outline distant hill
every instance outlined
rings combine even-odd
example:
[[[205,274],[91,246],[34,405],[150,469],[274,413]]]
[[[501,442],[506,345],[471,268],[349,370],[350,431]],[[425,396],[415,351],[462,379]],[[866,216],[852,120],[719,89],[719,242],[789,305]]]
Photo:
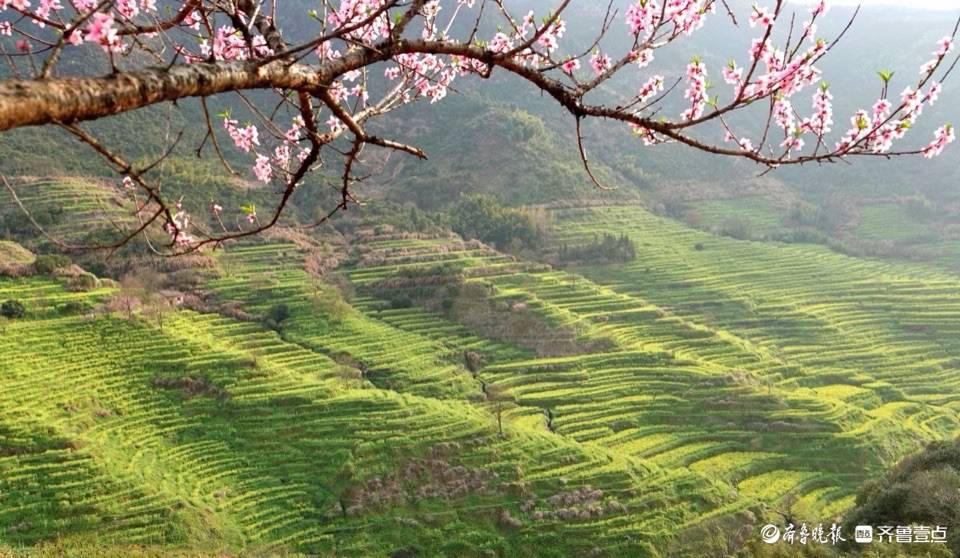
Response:
[[[429,210],[445,208],[463,193],[490,192],[507,204],[535,204],[576,200],[641,201],[654,208],[667,204],[764,196],[779,211],[760,218],[780,220],[781,231],[796,236],[781,216],[794,205],[843,214],[843,218],[817,233],[847,244],[871,243],[868,252],[893,254],[917,247],[918,236],[864,237],[857,232],[858,223],[882,212],[877,206],[900,205],[918,200],[930,208],[921,218],[934,236],[924,237],[922,252],[950,260],[960,236],[960,151],[951,148],[940,160],[856,160],[853,164],[780,170],[758,179],[759,168],[747,162],[720,158],[676,146],[644,147],[619,125],[590,121],[585,128],[587,152],[599,178],[616,192],[600,192],[591,185],[578,160],[572,120],[554,104],[514,78],[495,74],[489,81],[458,80],[456,92],[437,105],[406,107],[379,124],[382,130],[423,147],[431,160],[423,162],[395,154],[368,152],[366,161],[374,176],[358,190],[365,199],[412,203]],[[928,59],[937,39],[952,30],[952,14],[867,6],[843,41],[821,65],[836,97],[836,130],[839,134],[854,110],[873,103],[881,88],[874,72],[885,67],[896,71],[891,96],[913,81],[919,64]],[[148,162],[163,154],[167,141],[184,131],[176,156],[188,165],[203,131],[192,124],[200,118],[196,102],[187,99],[176,108],[154,107],[90,126],[107,144],[120,146],[129,159]],[[116,179],[115,175],[85,148],[56,130],[21,130],[7,135],[0,147],[0,171],[11,175],[76,176]],[[747,46],[741,30],[734,29],[722,11],[691,39],[661,53],[651,67],[636,74],[666,72],[669,81],[680,72],[692,54],[704,55],[714,75],[730,56],[743,61]],[[938,107],[928,108],[910,139],[921,145],[927,142],[934,128],[954,116],[950,108],[960,103],[960,88],[949,82]],[[834,7],[820,26],[820,36],[837,34],[853,11]],[[296,3],[284,12],[292,39],[310,31],[301,18],[291,16],[308,7]],[[573,3],[567,17],[572,21],[591,21],[601,16],[598,5]],[[613,83],[598,95],[620,97],[630,94],[637,81],[628,76]],[[570,25],[566,42],[572,48],[592,41],[590,27]],[[624,48],[625,27],[618,19],[602,47]],[[297,203],[303,216],[316,213],[317,196],[303,196]],[[228,158],[243,171],[251,162],[227,148]],[[191,183],[189,191],[206,201],[222,192],[205,195]],[[749,114],[739,120],[748,129],[760,121]],[[314,176],[307,183],[322,192],[323,176]],[[213,99],[211,109],[215,114],[226,105]],[[805,111],[805,93],[795,101],[799,110]],[[214,165],[203,167],[214,175],[226,173]],[[244,118],[242,106],[233,106],[235,117]],[[734,9],[746,10],[746,2],[733,2]],[[668,101],[666,110],[679,110],[677,103]]]

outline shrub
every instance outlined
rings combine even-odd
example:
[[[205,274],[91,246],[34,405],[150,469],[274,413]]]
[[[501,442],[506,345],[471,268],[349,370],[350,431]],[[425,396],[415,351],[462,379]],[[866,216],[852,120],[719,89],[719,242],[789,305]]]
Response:
[[[725,221],[717,232],[721,235],[740,240],[747,240],[753,238],[753,232],[749,222],[736,217],[731,217]]]
[[[0,277],[18,278],[27,276],[32,274],[32,270],[30,266],[24,264],[4,262],[5,263],[0,263]]]
[[[476,374],[484,364],[484,358],[477,352],[467,350],[464,354],[465,365],[470,372]]]
[[[0,315],[12,319],[22,318],[26,314],[25,306],[20,301],[11,299],[4,302],[0,307]]]
[[[523,247],[535,247],[541,243],[543,235],[532,215],[528,212],[518,209],[501,206],[496,199],[488,195],[469,195],[462,198],[452,209],[450,213],[451,228],[465,238],[476,239],[493,244],[502,249],[512,245],[519,245]]]
[[[326,284],[319,283],[315,285],[315,292],[310,298],[316,312],[333,321],[339,322],[349,315],[351,308],[340,289],[335,286]]]
[[[66,288],[71,291],[89,291],[98,288],[100,284],[96,276],[90,273],[83,273],[70,278],[67,283]]]
[[[622,234],[620,236],[604,233],[603,237],[587,244],[573,245],[561,244],[558,256],[559,262],[611,263],[628,262],[636,260],[636,246],[629,236]]]
[[[208,277],[209,272],[198,269],[184,269],[168,274],[163,280],[164,287],[170,289],[181,291],[190,291],[199,288]]]
[[[275,330],[280,331],[284,322],[290,318],[291,314],[291,310],[287,304],[282,303],[271,306],[266,315],[265,320],[268,326]]]
[[[39,274],[50,274],[59,269],[67,267],[73,264],[67,256],[59,254],[50,254],[48,255],[41,255],[37,256],[34,262],[34,270]]]
[[[947,528],[949,548],[956,554],[960,549],[960,537],[956,532],[960,524],[960,439],[949,442],[933,442],[924,450],[906,458],[882,476],[866,482],[857,493],[857,506],[847,518],[852,524],[883,525],[910,524],[941,525]]]

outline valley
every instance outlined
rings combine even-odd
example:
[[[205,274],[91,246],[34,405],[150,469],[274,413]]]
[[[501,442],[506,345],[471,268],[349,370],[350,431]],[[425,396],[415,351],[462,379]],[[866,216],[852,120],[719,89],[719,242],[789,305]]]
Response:
[[[55,535],[71,544],[143,544],[221,551],[236,548],[361,557],[413,548],[426,555],[492,552],[518,556],[614,555],[667,556],[694,552],[683,543],[697,539],[696,553],[733,552],[768,518],[781,512],[813,523],[834,521],[852,508],[859,484],[929,441],[950,438],[957,428],[958,278],[931,266],[845,257],[818,246],[736,240],[691,229],[631,205],[550,210],[551,244],[579,245],[606,233],[629,234],[638,250],[634,262],[557,269],[452,236],[359,229],[349,240],[350,257],[336,269],[339,288],[306,272],[305,263],[316,247],[302,242],[266,241],[213,252],[215,267],[201,270],[204,308],[172,307],[160,321],[95,309],[117,293],[109,280],[89,292],[67,292],[60,281],[37,276],[0,279],[0,299],[20,299],[28,310],[24,319],[4,322],[0,350],[4,364],[0,498],[7,543],[34,545]],[[490,318],[507,328],[534,327],[524,338],[496,339]],[[288,309],[278,324],[261,320],[280,304]],[[85,312],[64,315],[68,302],[84,303]]]

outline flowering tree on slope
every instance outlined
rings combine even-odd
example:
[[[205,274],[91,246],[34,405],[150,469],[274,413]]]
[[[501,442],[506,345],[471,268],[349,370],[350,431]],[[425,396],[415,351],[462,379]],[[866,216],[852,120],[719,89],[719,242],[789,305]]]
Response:
[[[27,126],[58,126],[88,145],[119,173],[121,186],[132,193],[138,225],[127,232],[121,244],[155,226],[170,235],[166,253],[181,253],[264,231],[276,224],[297,187],[311,171],[337,169],[339,201],[326,218],[356,202],[350,187],[362,178],[355,172],[365,148],[377,148],[427,158],[417,146],[369,132],[369,122],[409,102],[441,102],[456,79],[508,71],[554,99],[569,113],[577,131],[577,146],[585,171],[597,187],[603,187],[591,172],[579,124],[586,119],[604,119],[632,128],[639,146],[673,142],[715,154],[748,159],[769,170],[785,165],[836,161],[855,156],[939,155],[956,136],[948,123],[915,147],[897,148],[927,105],[933,105],[958,59],[950,57],[957,29],[932,46],[932,58],[921,66],[916,82],[901,92],[889,90],[892,74],[882,71],[880,91],[834,131],[833,96],[817,65],[844,35],[824,40],[816,32],[827,6],[822,1],[800,15],[786,13],[784,0],[766,6],[755,4],[739,15],[723,0],[638,0],[619,12],[610,3],[592,44],[579,50],[564,47],[565,13],[574,0],[557,0],[548,12],[515,13],[506,0],[317,0],[317,9],[308,13],[315,31],[309,40],[288,41],[278,21],[279,0],[190,0],[166,3],[156,0],[0,0],[0,52],[9,66],[8,79],[0,80],[0,132]],[[258,217],[251,207],[237,226],[225,226],[224,208],[214,203],[209,207],[220,227],[211,230],[192,220],[177,200],[168,200],[150,176],[156,165],[135,166],[84,128],[82,123],[185,98],[200,98],[206,132],[201,148],[229,167],[219,144],[228,140],[248,156],[250,177],[278,187],[277,203],[269,215]],[[695,56],[677,79],[653,73],[649,67],[658,50],[697,32],[711,18],[727,20],[753,37],[749,52],[717,69]],[[113,70],[108,76],[62,75],[62,60],[67,49],[84,49],[104,58]],[[240,123],[227,113],[211,118],[205,98],[232,95],[256,116],[253,123]],[[633,97],[613,104],[599,101],[598,89],[619,74],[635,82]],[[766,124],[760,129],[738,129],[730,117],[750,107],[763,108]],[[616,32],[629,37],[629,47],[622,52],[607,52],[603,38]],[[719,77],[723,86],[711,86],[711,74]],[[267,91],[253,100],[246,91]]]

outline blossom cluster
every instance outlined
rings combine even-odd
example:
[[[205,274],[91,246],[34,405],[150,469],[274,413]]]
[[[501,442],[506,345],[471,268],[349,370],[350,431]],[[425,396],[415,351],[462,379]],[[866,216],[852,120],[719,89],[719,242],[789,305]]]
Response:
[[[270,64],[302,64],[321,69],[323,97],[311,90],[312,105],[296,108],[313,112],[308,136],[302,116],[291,117],[289,96],[274,111],[249,110],[256,124],[224,116],[221,130],[237,150],[250,157],[246,173],[264,184],[297,176],[296,161],[307,161],[306,141],[335,142],[341,134],[364,135],[356,129],[368,118],[421,99],[435,104],[446,97],[457,80],[468,75],[488,76],[498,66],[523,76],[563,100],[575,112],[592,101],[587,97],[621,72],[633,80],[633,98],[609,111],[628,124],[645,145],[678,140],[703,148],[703,141],[692,141],[686,130],[712,120],[734,148],[710,150],[748,157],[768,166],[858,154],[891,154],[928,107],[936,103],[943,89],[934,74],[950,65],[946,58],[955,49],[952,35],[939,40],[931,58],[920,67],[920,79],[901,90],[890,87],[892,74],[882,73],[882,94],[849,116],[835,117],[833,93],[817,65],[834,44],[817,36],[818,22],[828,8],[825,0],[818,1],[798,23],[787,46],[775,44],[775,27],[784,19],[784,3],[758,0],[746,15],[751,42],[742,58],[714,69],[708,58],[695,56],[674,74],[651,69],[657,49],[699,30],[718,8],[715,0],[632,0],[622,17],[632,46],[619,55],[601,35],[588,47],[566,44],[567,23],[559,13],[527,11],[513,15],[501,1],[486,15],[475,0],[425,0],[414,15],[407,4],[383,0],[336,0],[309,14],[320,30],[314,40],[295,46],[278,33],[267,33],[274,13],[260,0],[248,3],[180,2],[181,10],[158,10],[157,0],[0,0],[0,41],[13,36],[20,56],[29,57],[70,45],[108,54],[113,68],[118,57],[170,58],[169,64],[236,63],[224,66],[261,69]],[[758,144],[736,129],[727,114],[749,106],[768,109],[768,124]],[[956,139],[953,126],[945,123],[937,129],[931,142],[911,152],[932,159]],[[165,226],[176,242],[186,237],[190,219],[180,207]],[[456,18],[472,9],[477,18],[469,39],[453,37]],[[672,118],[659,102],[683,90],[683,100]],[[359,62],[367,53],[388,53],[371,63]],[[831,139],[836,121],[851,123]],[[712,75],[723,77],[720,90],[709,82]],[[480,22],[493,16],[498,21],[495,29]],[[376,75],[367,73],[374,62],[382,64]],[[255,210],[244,212],[251,223],[256,222]],[[812,155],[802,155],[805,146],[814,146]],[[124,189],[135,186],[124,179]]]

